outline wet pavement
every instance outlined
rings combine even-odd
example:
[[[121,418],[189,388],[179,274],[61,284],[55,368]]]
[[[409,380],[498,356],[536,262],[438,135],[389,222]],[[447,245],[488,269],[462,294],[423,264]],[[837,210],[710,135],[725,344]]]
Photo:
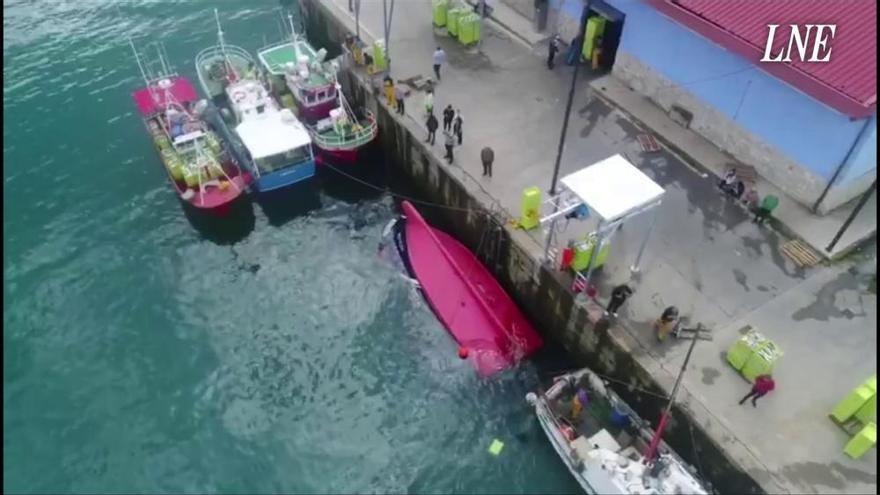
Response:
[[[778,251],[786,239],[771,229],[754,225],[742,207],[718,195],[713,180],[667,151],[644,153],[635,137],[643,131],[623,112],[595,94],[588,81],[599,76],[584,68],[578,85],[561,166],[560,177],[620,152],[667,190],[660,208],[629,221],[613,237],[608,262],[594,277],[603,304],[614,285],[628,281],[635,290],[612,330],[631,342],[642,364],[667,380],[676,373],[686,348],[685,341],[658,343],[650,331],[651,323],[667,305],[676,305],[692,323],[700,322],[713,331],[714,341],[699,343],[685,382],[685,400],[702,426],[770,492],[816,493],[876,491],[875,452],[855,461],[842,454],[849,437],[826,417],[836,402],[876,370],[876,296],[864,290],[875,269],[875,245],[867,246],[868,261],[847,261],[810,269],[799,268]],[[464,138],[451,169],[472,191],[490,196],[514,217],[519,211],[522,192],[527,187],[549,188],[572,68],[563,65],[550,72],[543,63],[544,46],[529,48],[486,26],[481,51],[464,48],[430,25],[430,2],[397,2],[391,36],[392,77],[399,79],[431,74],[431,53],[439,44],[449,55],[433,102],[437,114],[449,103],[463,112]],[[724,360],[724,352],[738,338],[744,325],[752,325],[774,340],[786,352],[775,371],[779,388],[752,408],[736,404],[750,386]],[[363,3],[361,31],[366,41],[383,32],[381,3]],[[595,219],[560,224],[557,247],[595,229]],[[415,92],[407,101],[406,125],[416,133],[424,131],[422,96]],[[480,178],[479,149],[488,145],[495,150],[494,178]],[[656,222],[637,275],[630,271],[650,222]],[[321,0],[342,18],[348,16],[345,0]],[[541,252],[543,232],[530,231],[533,252]],[[442,138],[433,149],[442,157]]]

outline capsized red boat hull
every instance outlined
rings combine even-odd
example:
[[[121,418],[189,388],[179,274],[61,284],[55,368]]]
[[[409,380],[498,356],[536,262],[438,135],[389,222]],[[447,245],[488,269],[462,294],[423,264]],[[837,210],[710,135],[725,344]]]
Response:
[[[441,321],[460,345],[467,348],[471,359],[480,375],[488,376],[510,367],[533,353],[543,345],[543,341],[513,301],[496,280],[469,249],[450,236],[428,225],[410,202],[404,201],[402,207],[407,218],[405,229],[408,260],[426,298]]]

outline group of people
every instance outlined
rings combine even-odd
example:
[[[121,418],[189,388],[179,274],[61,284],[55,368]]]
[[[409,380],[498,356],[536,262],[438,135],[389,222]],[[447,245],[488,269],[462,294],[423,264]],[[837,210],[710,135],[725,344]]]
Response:
[[[718,183],[718,187],[725,196],[738,201],[741,200],[750,207],[754,214],[753,223],[761,225],[770,217],[773,211],[778,205],[778,198],[772,195],[768,195],[759,203],[758,193],[754,187],[747,188],[746,184],[738,175],[736,169],[729,169]]]
[[[463,121],[460,110],[455,111],[450,103],[442,112],[443,124],[443,131],[445,138],[444,144],[446,149],[446,154],[444,157],[449,163],[453,163],[454,157],[453,150],[456,145],[461,145],[463,138]],[[439,127],[439,122],[433,111],[433,94],[431,90],[427,90],[425,102],[425,108],[427,116],[426,123],[428,134],[426,141],[432,145],[435,143],[436,133]]]
[[[679,309],[674,306],[668,306],[654,322],[653,326],[658,340],[662,342],[668,334],[673,332],[680,323]],[[737,403],[741,405],[751,398],[752,405],[756,408],[756,401],[775,389],[775,382],[770,374],[765,374],[756,377],[750,391]],[[610,299],[606,309],[606,315],[617,316],[617,311],[634,292],[626,283],[617,286],[612,290]]]

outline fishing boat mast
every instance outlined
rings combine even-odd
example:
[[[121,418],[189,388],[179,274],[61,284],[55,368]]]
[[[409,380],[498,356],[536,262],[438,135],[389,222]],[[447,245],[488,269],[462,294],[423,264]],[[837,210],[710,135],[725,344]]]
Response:
[[[226,48],[224,36],[219,17],[218,11],[215,7],[214,11],[216,24],[217,24],[218,42],[221,53],[222,54],[227,73],[231,73],[235,80],[239,80],[239,75],[236,70],[234,64],[230,60]]]
[[[652,462],[656,456],[663,432],[668,422],[674,401],[683,379],[684,374],[698,338],[699,332],[695,332],[693,338],[683,362],[681,369],[675,383],[668,402],[661,417],[645,456],[647,462]]]
[[[287,16],[288,23],[291,31],[291,41],[294,53],[294,63],[299,64],[300,53],[298,44],[297,35],[294,25],[292,16],[288,11]]]

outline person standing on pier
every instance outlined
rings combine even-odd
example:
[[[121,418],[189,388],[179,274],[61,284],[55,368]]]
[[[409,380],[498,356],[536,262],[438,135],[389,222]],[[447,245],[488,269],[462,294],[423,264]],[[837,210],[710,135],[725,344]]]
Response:
[[[453,154],[453,149],[455,145],[455,140],[453,134],[448,131],[444,131],[445,138],[446,158],[449,164],[452,164],[454,159]]]
[[[555,57],[559,51],[560,38],[557,34],[550,42],[547,63],[547,67],[552,70],[554,67],[554,61]]]
[[[438,122],[436,118],[432,112],[430,112],[426,124],[428,131],[428,137],[426,141],[432,145],[434,145],[435,141],[435,134],[438,127]]]
[[[440,70],[441,66],[445,63],[446,59],[446,55],[444,50],[438,46],[433,54],[433,68],[437,81],[439,82],[441,78],[440,74]]]
[[[606,314],[610,314],[617,318],[617,312],[627,299],[633,292],[631,288],[625,284],[623,284],[616,287],[612,290],[610,301],[607,307]]]
[[[775,389],[775,383],[770,375],[761,375],[757,377],[749,393],[744,396],[739,402],[740,406],[751,397],[753,406],[756,407],[756,400],[762,397],[771,391]]]
[[[392,79],[388,76],[386,76],[383,81],[383,89],[386,99],[386,104],[390,107],[394,107],[394,99],[395,87]]]
[[[494,159],[494,152],[492,148],[487,146],[481,150],[481,160],[483,168],[483,176],[492,177],[492,166]]]
[[[462,131],[462,126],[463,122],[460,109],[456,111],[455,118],[453,124],[453,134],[457,139],[458,145],[461,145],[463,136]]]
[[[395,90],[394,94],[396,102],[396,107],[397,113],[401,115],[405,115],[404,97],[405,99],[404,91],[399,84],[394,86],[394,90]]]
[[[453,120],[455,116],[455,111],[450,103],[443,111],[443,127],[444,131],[450,130]]]

